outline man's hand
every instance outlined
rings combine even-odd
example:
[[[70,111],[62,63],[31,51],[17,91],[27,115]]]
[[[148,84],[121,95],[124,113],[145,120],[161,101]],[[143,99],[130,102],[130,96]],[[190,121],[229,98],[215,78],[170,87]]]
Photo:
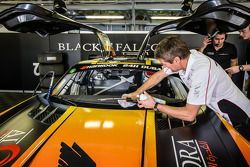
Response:
[[[237,73],[240,71],[239,68],[239,66],[233,66],[224,70],[230,75]]]
[[[145,97],[146,96],[145,100],[137,100],[138,102],[138,107],[140,108],[144,108],[142,107],[152,109],[154,106],[156,102],[155,101],[151,95],[150,95],[146,92],[144,92]]]
[[[207,46],[207,45],[211,44],[211,40],[207,35],[203,40],[203,47],[206,48]]]
[[[139,93],[136,91],[128,94],[126,94],[122,95],[122,98],[125,99],[131,99],[136,101],[138,99]]]
[[[207,35],[203,40],[202,45],[198,50],[201,52],[205,51],[204,50],[207,46],[207,45],[211,44],[211,40]]]

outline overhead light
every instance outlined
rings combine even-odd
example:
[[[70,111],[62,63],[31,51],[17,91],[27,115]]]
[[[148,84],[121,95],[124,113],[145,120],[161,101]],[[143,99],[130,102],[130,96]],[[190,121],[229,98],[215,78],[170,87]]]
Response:
[[[167,16],[151,16],[151,19],[154,20],[174,20],[182,18],[183,17],[179,17]]]
[[[87,15],[89,16],[84,16],[84,18],[89,19],[124,19],[124,16],[117,15],[113,15],[112,17],[112,15],[108,16],[102,16],[98,15],[100,16],[96,15]]]

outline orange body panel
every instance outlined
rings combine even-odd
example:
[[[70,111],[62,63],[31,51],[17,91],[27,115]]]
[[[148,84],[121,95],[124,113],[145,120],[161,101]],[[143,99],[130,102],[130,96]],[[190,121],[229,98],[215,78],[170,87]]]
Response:
[[[20,156],[12,166],[15,167],[19,167],[24,165],[25,163],[35,152],[48,138],[63,122],[74,110],[74,107],[70,107],[62,116],[41,135],[27,150],[23,153],[21,157]]]
[[[236,144],[242,153],[248,164],[250,167],[250,143],[237,132],[227,121],[218,114],[217,114],[218,116],[221,120],[228,130],[228,131],[234,140]]]
[[[156,133],[155,128],[156,130],[155,123],[155,112],[152,110],[147,112],[147,117],[146,124],[147,122],[146,129],[145,145],[144,158],[144,166],[147,167],[155,167],[157,166],[156,151]]]
[[[93,109],[77,108],[74,112],[53,135],[41,149],[32,162],[31,166],[41,167],[48,166],[58,166],[58,162],[60,154],[61,142],[66,143],[70,148],[75,143],[79,145],[91,158],[95,162],[98,167],[123,167],[138,167],[141,163],[143,130],[145,115],[145,111],[141,110],[131,110]]]

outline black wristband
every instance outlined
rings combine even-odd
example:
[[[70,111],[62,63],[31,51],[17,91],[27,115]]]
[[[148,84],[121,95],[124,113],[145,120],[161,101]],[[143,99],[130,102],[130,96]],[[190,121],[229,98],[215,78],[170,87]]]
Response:
[[[157,107],[159,103],[157,102],[156,102],[153,108],[154,111],[159,111]]]

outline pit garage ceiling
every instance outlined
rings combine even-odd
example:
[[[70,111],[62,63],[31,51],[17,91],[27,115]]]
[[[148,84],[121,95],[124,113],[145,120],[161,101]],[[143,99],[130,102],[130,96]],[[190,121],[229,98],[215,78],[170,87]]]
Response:
[[[88,10],[97,10],[95,9],[102,10],[113,9],[120,10],[118,9],[126,10],[131,9],[132,5],[135,4],[134,8],[139,9],[176,9],[182,7],[181,3],[186,0],[66,0],[65,1],[69,9]],[[0,0],[0,7],[9,6],[7,5],[14,4],[23,2],[28,3],[26,2],[41,4],[45,5],[50,6],[52,5],[54,1],[52,0],[29,0],[25,1],[21,0]],[[242,4],[247,6],[250,4],[250,0],[231,0],[231,2],[234,2]],[[188,1],[192,1],[194,6],[195,7],[199,6],[198,5],[207,0],[187,0]],[[100,5],[103,8],[99,8]]]
[[[80,22],[95,24],[112,25],[116,24],[123,25],[131,25],[135,27],[135,25],[148,25],[153,26],[166,21],[166,20],[170,20],[189,15],[191,11],[182,11],[183,2],[188,2],[192,3],[192,9],[194,9],[206,0],[53,0],[24,1],[22,0],[0,0],[0,9],[1,11],[17,3],[33,3],[40,4],[49,9],[53,9],[54,3],[56,1],[61,1],[65,2],[67,8],[67,12],[63,14],[71,18]],[[250,0],[231,0],[231,2],[239,3],[245,6],[250,7]],[[120,16],[117,18],[109,18],[101,19],[97,18],[93,19],[89,18],[89,16]],[[159,19],[157,18],[162,17]],[[164,19],[161,18],[164,17]]]
[[[181,9],[184,1],[193,3],[192,8],[194,9],[200,4],[207,0],[57,0],[60,1],[64,1],[66,5],[68,10],[68,14],[77,19],[78,16],[90,15],[115,15],[120,14],[126,16],[124,17],[128,17],[133,11],[137,13],[143,13],[150,16],[155,15],[175,16],[189,14],[187,13],[181,13]],[[53,5],[55,1],[51,0],[30,0],[25,1],[21,0],[0,0],[0,10],[3,10],[17,3],[33,3],[40,4],[49,9],[53,9]],[[233,2],[239,3],[245,6],[250,7],[250,0],[230,0]]]

